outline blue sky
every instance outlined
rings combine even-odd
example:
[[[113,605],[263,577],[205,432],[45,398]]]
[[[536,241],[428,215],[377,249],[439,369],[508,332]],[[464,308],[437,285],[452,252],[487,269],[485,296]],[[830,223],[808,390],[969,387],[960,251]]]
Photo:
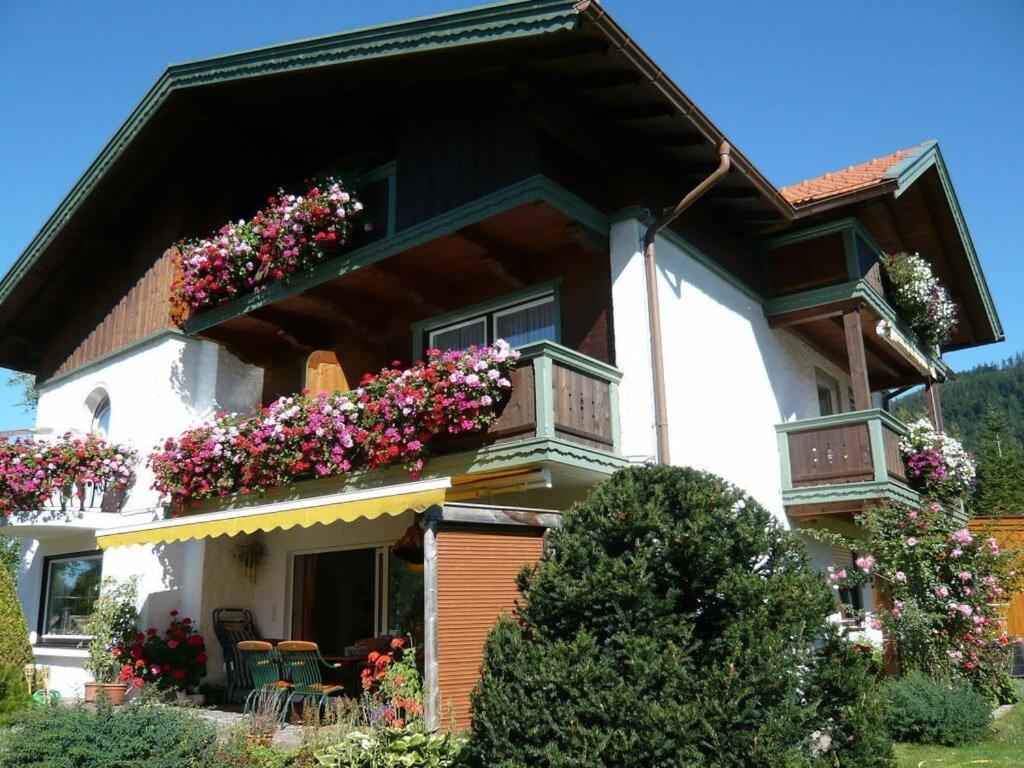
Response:
[[[950,363],[961,369],[1024,350],[1024,271],[1019,232],[1024,156],[1016,144],[1024,134],[1024,3],[1019,0],[945,1],[893,0],[734,0],[704,3],[669,0],[606,0],[605,7],[773,182],[783,185],[935,138],[940,142],[1009,337],[1006,343],[953,354]],[[0,10],[0,269],[5,271],[166,65],[179,61],[468,6],[458,0],[392,0],[386,3],[314,0],[286,3],[257,0],[177,0],[170,2],[2,0]],[[0,430],[29,424],[32,418],[14,410],[15,394],[0,382]]]

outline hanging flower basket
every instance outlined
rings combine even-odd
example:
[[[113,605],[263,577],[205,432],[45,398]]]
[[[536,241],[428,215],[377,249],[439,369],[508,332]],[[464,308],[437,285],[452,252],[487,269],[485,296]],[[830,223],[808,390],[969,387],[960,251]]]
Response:
[[[928,419],[921,419],[907,426],[909,433],[900,440],[900,447],[912,484],[927,496],[944,500],[962,499],[972,492],[976,478],[976,466],[973,458],[956,439],[937,431]]]
[[[948,291],[934,275],[930,264],[917,254],[900,253],[892,256],[883,256],[881,262],[892,289],[892,299],[901,316],[930,349],[937,348],[951,338],[957,327],[957,308]]]

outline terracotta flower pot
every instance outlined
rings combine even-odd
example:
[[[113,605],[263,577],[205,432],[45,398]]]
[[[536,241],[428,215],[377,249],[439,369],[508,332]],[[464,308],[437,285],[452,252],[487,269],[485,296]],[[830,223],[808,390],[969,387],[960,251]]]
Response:
[[[91,682],[85,683],[84,692],[84,701],[87,703],[95,703],[101,695],[105,695],[112,705],[118,706],[124,703],[127,690],[127,686],[123,683],[102,683]]]

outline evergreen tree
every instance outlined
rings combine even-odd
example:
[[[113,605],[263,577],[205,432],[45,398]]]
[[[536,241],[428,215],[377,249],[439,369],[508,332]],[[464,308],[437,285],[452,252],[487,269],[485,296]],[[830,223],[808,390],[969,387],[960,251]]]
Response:
[[[975,514],[992,516],[1024,513],[1024,454],[1005,413],[991,406],[985,415],[978,453],[978,481],[973,508]]]
[[[14,666],[20,669],[25,665],[31,663],[33,659],[29,642],[28,628],[15,591],[14,582],[10,570],[4,566],[0,571],[0,668],[7,666]]]
[[[778,526],[763,507],[720,478],[690,469],[644,466],[619,471],[566,513],[561,527],[549,533],[549,551],[540,565],[519,576],[523,597],[514,619],[501,619],[486,644],[482,678],[473,698],[473,736],[466,752],[471,765],[490,768],[534,767],[783,766],[850,765],[839,748],[827,757],[812,757],[814,733],[828,733],[834,709],[808,697],[809,677],[822,660],[812,649],[834,604],[821,576],[810,569],[802,544]],[[885,751],[873,765],[890,765]]]

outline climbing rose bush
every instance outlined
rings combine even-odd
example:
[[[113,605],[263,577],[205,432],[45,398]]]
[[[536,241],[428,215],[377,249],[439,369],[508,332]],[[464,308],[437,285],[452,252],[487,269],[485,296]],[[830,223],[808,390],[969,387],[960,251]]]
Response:
[[[356,226],[369,231],[371,224],[363,220],[365,213],[362,204],[340,179],[329,177],[310,184],[304,194],[286,193],[283,189],[267,200],[267,204],[250,219],[226,224],[210,237],[181,241],[178,246],[175,264],[177,275],[171,290],[172,318],[183,324],[192,312],[215,305],[255,290],[259,287],[298,272],[309,270],[348,243]]]
[[[938,347],[950,338],[956,330],[958,319],[957,308],[948,291],[933,274],[930,264],[917,254],[900,253],[892,256],[883,256],[881,262],[893,290],[893,300],[902,317],[918,334],[929,347]]]
[[[134,468],[138,461],[138,454],[132,449],[110,443],[95,435],[76,437],[69,432],[51,442],[29,439],[13,441],[0,436],[0,514],[6,517],[14,513],[30,513],[58,509],[62,511],[75,506],[81,507],[90,500],[92,492],[102,493],[130,488],[135,480]]]
[[[816,536],[861,554],[852,568],[828,567],[828,582],[836,590],[873,582],[886,597],[869,621],[872,628],[881,629],[894,644],[902,671],[919,670],[937,679],[961,676],[990,699],[1001,698],[1009,682],[1006,677],[1011,646],[1022,639],[1007,636],[1001,618],[1008,596],[1020,581],[1017,558],[1001,550],[996,540],[959,527],[939,502],[929,502],[919,510],[899,504],[880,504],[870,508],[855,520],[864,537],[858,540],[819,532]]]
[[[428,444],[437,434],[457,434],[479,430],[491,424],[511,387],[510,366],[520,355],[501,339],[490,347],[471,347],[465,351],[427,350],[428,359],[403,370],[392,367],[364,377],[356,391],[283,397],[249,417],[225,413],[177,438],[169,438],[148,457],[155,476],[154,488],[169,502],[174,513],[197,501],[217,496],[258,493],[309,478],[342,475],[356,470],[401,464],[417,477],[428,454]]]
[[[908,425],[908,432],[900,441],[900,449],[913,484],[929,497],[947,501],[965,498],[972,493],[976,480],[976,464],[970,453],[966,451],[958,440],[936,430],[928,419],[921,419]]]

